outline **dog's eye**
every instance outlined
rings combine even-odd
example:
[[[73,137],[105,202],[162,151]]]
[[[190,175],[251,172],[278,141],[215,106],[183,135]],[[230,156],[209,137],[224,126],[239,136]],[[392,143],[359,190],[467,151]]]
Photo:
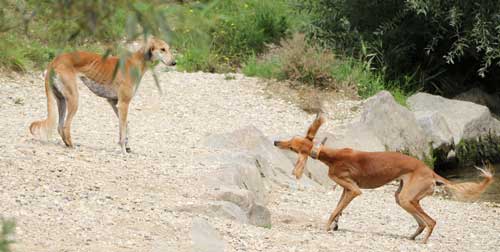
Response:
[[[161,51],[166,51],[165,48],[162,48]]]

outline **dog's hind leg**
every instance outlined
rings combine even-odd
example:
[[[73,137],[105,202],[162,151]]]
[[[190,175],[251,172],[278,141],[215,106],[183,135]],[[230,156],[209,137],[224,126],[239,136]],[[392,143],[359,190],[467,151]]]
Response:
[[[57,90],[58,91],[54,91],[58,108],[59,120],[57,129],[59,134],[63,140],[64,142],[64,133],[63,129],[66,115],[67,106],[66,99],[62,93]]]
[[[401,179],[400,184],[395,194],[396,203],[400,206],[406,211],[412,215],[417,222],[418,223],[418,227],[414,234],[410,236],[410,239],[413,240],[424,230],[426,226],[425,224],[419,216],[407,210],[400,204],[400,200],[399,195],[402,189],[404,181],[402,180]]]
[[[107,101],[111,106],[114,112],[118,119],[119,119],[119,112],[117,106],[118,100],[116,99],[108,99]],[[125,141],[125,148],[127,153],[130,153],[131,151],[131,149],[128,144],[129,135],[129,131],[128,122],[127,120],[126,132]]]
[[[431,217],[424,212],[419,203],[420,199],[432,193],[434,184],[433,185],[434,181],[421,177],[417,180],[413,179],[414,180],[407,181],[403,187],[399,197],[400,206],[412,215],[418,222],[419,226],[414,234],[409,239],[415,239],[425,228],[421,222],[429,229],[426,235],[423,240],[423,243],[426,243],[432,232],[436,223]]]
[[[76,81],[76,76],[73,71],[69,71],[69,72],[63,75],[61,73],[61,79],[64,83],[64,91],[63,91],[66,102],[67,110],[67,114],[66,118],[63,123],[63,130],[62,128],[63,136],[63,140],[67,147],[73,147],[71,136],[71,125],[73,118],[76,113],[78,109],[78,103],[79,97],[78,89]]]
[[[424,197],[432,194],[434,190],[434,182],[433,182],[431,183],[430,184],[426,186],[422,186],[422,189],[412,202],[417,210],[419,215],[425,222],[428,228],[428,231],[426,235],[423,240],[423,243],[427,243],[427,241],[430,236],[431,235],[436,224],[436,221],[429,216],[422,208],[419,202]]]

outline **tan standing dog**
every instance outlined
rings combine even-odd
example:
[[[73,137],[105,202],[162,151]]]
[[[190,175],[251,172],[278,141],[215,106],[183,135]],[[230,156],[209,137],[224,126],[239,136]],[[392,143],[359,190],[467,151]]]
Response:
[[[44,120],[33,122],[30,126],[30,132],[34,135],[46,139],[51,133],[56,123],[56,104],[57,104],[59,120],[57,130],[67,147],[73,147],[70,128],[74,116],[77,111],[79,95],[77,84],[78,78],[96,95],[107,99],[119,120],[119,143],[123,152],[130,152],[128,145],[127,116],[130,103],[141,79],[147,69],[147,62],[159,61],[168,66],[172,66],[176,64],[168,44],[161,39],[150,38],[141,49],[129,56],[122,66],[118,66],[120,58],[116,57],[104,57],[95,53],[78,51],[59,55],[49,65],[45,75],[45,88],[47,100],[48,117]]]
[[[274,145],[282,149],[288,149],[300,154],[293,173],[298,180],[302,175],[306,161],[309,156],[322,162],[328,166],[328,176],[339,185],[344,188],[340,201],[327,222],[326,230],[330,231],[334,222],[334,230],[338,229],[338,219],[342,212],[353,199],[361,194],[361,189],[368,189],[380,187],[394,180],[401,181],[395,196],[397,204],[413,216],[418,224],[417,230],[409,239],[415,239],[427,227],[428,231],[422,243],[426,243],[434,228],[437,223],[422,208],[419,202],[424,197],[432,194],[436,183],[442,183],[457,199],[469,200],[477,198],[493,181],[492,172],[480,169],[485,180],[478,183],[464,183],[454,184],[438,175],[421,161],[409,156],[396,152],[368,152],[358,151],[348,148],[334,149],[323,146],[326,139],[319,145],[313,145],[313,139],[324,120],[319,114],[310,127],[305,137],[294,137],[288,141],[275,141]]]

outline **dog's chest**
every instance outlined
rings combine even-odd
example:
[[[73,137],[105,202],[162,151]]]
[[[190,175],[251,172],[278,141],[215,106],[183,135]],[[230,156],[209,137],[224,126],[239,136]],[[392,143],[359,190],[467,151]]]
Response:
[[[95,81],[84,76],[80,76],[80,78],[85,85],[95,94],[98,96],[109,99],[117,99],[117,93],[113,86],[112,85],[104,84]]]

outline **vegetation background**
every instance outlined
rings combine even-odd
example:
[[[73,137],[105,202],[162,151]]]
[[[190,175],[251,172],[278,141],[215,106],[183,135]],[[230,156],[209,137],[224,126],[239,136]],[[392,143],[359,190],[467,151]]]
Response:
[[[0,0],[0,65],[5,69],[23,72],[33,69],[43,69],[50,60],[63,51],[82,49],[117,54],[119,42],[136,39],[142,35],[153,34],[167,39],[177,51],[179,69],[187,71],[227,72],[240,71],[247,75],[289,80],[295,85],[311,85],[321,88],[355,90],[360,97],[367,97],[383,89],[389,89],[403,105],[407,95],[421,90],[451,96],[475,86],[492,93],[498,93],[500,46],[500,1],[428,0],[374,1],[348,0],[244,0],[240,1],[220,0],[187,1],[161,0],[74,1],[54,0]]]

